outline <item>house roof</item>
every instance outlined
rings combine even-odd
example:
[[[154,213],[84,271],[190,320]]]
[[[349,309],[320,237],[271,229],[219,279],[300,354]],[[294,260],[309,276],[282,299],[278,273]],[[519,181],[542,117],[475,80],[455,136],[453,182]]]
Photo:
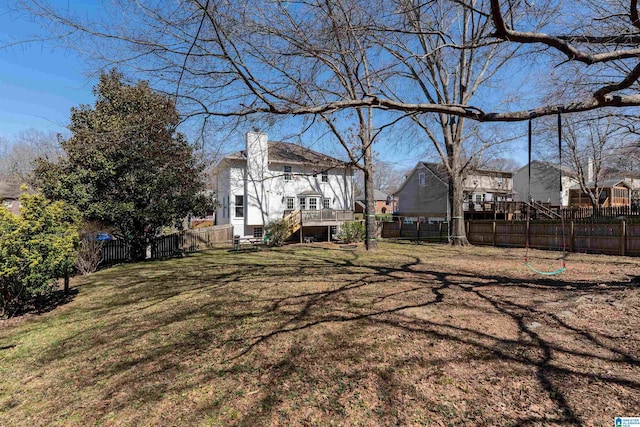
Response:
[[[0,199],[18,199],[21,193],[22,193],[21,188],[21,184],[16,182],[10,181],[0,181]]]
[[[608,188],[617,186],[622,185],[627,188],[632,189],[631,185],[623,179],[617,178],[612,178],[608,179],[605,179],[597,183],[599,188]],[[594,181],[585,182],[585,186],[588,188],[594,188],[596,184]],[[579,189],[581,188],[579,184],[575,184],[569,188],[572,189]]]
[[[322,193],[316,190],[307,190],[296,194],[299,196],[321,196],[322,194]]]
[[[389,195],[379,190],[375,189],[374,190],[374,200],[379,201],[386,201]],[[364,201],[365,199],[363,196],[356,201]]]
[[[441,163],[436,163],[419,161],[407,177],[401,184],[399,188],[392,195],[398,195],[402,191],[405,186],[411,179],[418,169],[425,169],[430,172],[444,184],[447,185],[448,183],[448,176],[444,167]]]
[[[537,160],[531,161],[531,166],[535,167],[537,165],[558,170],[567,175],[571,175],[571,169],[565,166],[549,162]],[[527,169],[529,164],[525,164],[525,165],[518,169],[515,173],[519,173],[519,172]]]
[[[296,164],[302,164],[323,167],[323,168],[340,167],[345,167],[347,163],[337,159],[296,144],[276,141],[268,141],[268,158],[269,162]],[[246,160],[246,150],[240,151],[226,156],[226,159],[237,160]]]
[[[429,171],[440,180],[444,183],[447,183],[449,178],[446,169],[442,163],[424,162],[418,162],[425,168]]]

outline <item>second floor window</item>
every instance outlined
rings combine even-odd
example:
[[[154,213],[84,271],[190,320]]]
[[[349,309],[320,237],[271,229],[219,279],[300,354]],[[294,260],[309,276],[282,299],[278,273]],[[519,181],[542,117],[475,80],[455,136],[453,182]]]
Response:
[[[242,195],[236,195],[235,198],[235,217],[241,218],[244,217],[244,196]]]
[[[419,176],[419,185],[423,186],[426,185],[426,174],[424,173],[420,173]]]
[[[313,197],[311,198],[309,198],[309,209],[312,210],[317,210],[317,198]]]
[[[300,197],[299,200],[299,206],[300,210],[306,210],[306,198],[302,197]]]
[[[323,209],[330,209],[330,199],[326,198],[324,199],[323,200]]]
[[[328,177],[328,171],[323,171],[321,174],[321,182],[328,182],[329,178]]]
[[[293,210],[294,208],[294,198],[292,197],[287,197],[286,200],[286,209],[289,210]]]
[[[292,170],[291,166],[284,165],[284,180],[287,181],[291,181],[292,177]]]

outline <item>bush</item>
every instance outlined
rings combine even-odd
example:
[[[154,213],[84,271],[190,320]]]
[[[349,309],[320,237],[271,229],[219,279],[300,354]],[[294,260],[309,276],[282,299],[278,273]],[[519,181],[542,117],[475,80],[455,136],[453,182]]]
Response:
[[[0,317],[13,316],[37,297],[50,293],[57,278],[69,273],[73,264],[78,238],[78,212],[63,202],[51,202],[42,196],[43,195],[23,195],[20,199],[21,205],[20,216],[12,215],[5,207],[0,207]]]
[[[265,239],[266,243],[270,246],[282,246],[286,240],[291,234],[291,230],[288,224],[283,218],[279,220],[275,220],[268,223],[265,228]]]
[[[84,222],[79,232],[80,238],[76,257],[74,263],[74,267],[80,274],[84,275],[92,273],[96,271],[102,260],[102,250],[105,242],[98,236],[108,234],[104,232],[105,226],[99,223],[91,222]]]
[[[365,236],[365,228],[363,224],[359,222],[345,222],[337,234],[337,239],[347,243],[360,242],[364,240]]]
[[[73,265],[80,274],[85,275],[95,272],[102,260],[102,252],[103,242],[98,240],[94,237],[88,236],[80,240],[78,248],[77,255]]]

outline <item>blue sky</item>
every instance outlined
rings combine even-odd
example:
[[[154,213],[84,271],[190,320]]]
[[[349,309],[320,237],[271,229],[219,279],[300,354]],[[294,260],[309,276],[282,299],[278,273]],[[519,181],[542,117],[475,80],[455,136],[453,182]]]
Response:
[[[0,73],[0,137],[8,138],[25,129],[34,128],[46,131],[63,132],[68,121],[71,107],[84,103],[91,103],[93,99],[91,90],[95,80],[85,76],[82,63],[73,52],[57,49],[39,43],[6,46],[14,41],[27,39],[38,29],[35,25],[10,13],[2,6],[0,10]]]
[[[0,142],[11,138],[21,131],[33,128],[47,132],[64,132],[69,119],[71,107],[83,104],[91,104],[94,100],[92,89],[96,82],[96,78],[89,75],[83,63],[73,51],[53,47],[53,43],[12,44],[18,41],[30,39],[33,34],[39,31],[38,26],[22,17],[8,11],[5,3],[0,8]],[[390,161],[400,168],[412,167],[419,160],[430,160],[423,156],[422,150],[401,153],[396,149],[387,150],[384,144],[377,144],[376,149],[383,151],[380,156],[382,160]],[[79,6],[66,0],[53,0],[64,8],[69,7],[80,8],[90,15],[97,3],[91,2],[83,3]],[[512,155],[522,163],[522,150],[515,146]],[[269,135],[277,139],[280,135]],[[285,129],[280,132],[286,134]]]

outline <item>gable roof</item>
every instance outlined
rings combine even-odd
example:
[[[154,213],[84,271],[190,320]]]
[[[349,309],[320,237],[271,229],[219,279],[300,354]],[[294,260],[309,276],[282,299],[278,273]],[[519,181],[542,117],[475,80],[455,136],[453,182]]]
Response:
[[[444,183],[448,183],[448,179],[449,179],[447,171],[442,163],[424,162],[419,162],[422,166],[433,174],[437,178]]]
[[[419,161],[399,187],[393,194],[394,196],[399,194],[419,169],[424,169],[429,172],[430,172],[439,180],[444,184],[448,186],[448,176],[444,167],[441,163],[436,163]]]
[[[323,167],[324,168],[341,167],[345,167],[349,164],[342,161],[294,143],[290,143],[275,141],[268,141],[268,162],[295,164],[300,164]],[[246,151],[242,150],[225,157],[226,159],[235,160],[246,160]]]
[[[386,201],[389,195],[379,190],[375,189],[374,190],[374,200],[377,201]],[[362,198],[360,198],[356,201],[364,201],[365,199],[363,196]]]
[[[530,164],[533,167],[540,166],[553,169],[560,171],[566,175],[570,175],[571,171],[569,167],[559,165],[559,164],[544,161],[536,160],[532,160]],[[518,173],[521,171],[526,171],[528,167],[528,164],[526,164],[514,172],[514,174]]]

